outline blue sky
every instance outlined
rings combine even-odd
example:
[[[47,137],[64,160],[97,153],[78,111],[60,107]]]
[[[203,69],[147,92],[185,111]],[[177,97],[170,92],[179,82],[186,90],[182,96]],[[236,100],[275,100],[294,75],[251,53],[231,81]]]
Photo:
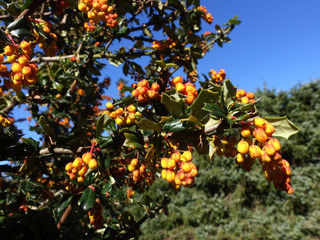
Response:
[[[218,70],[222,68],[226,70],[227,76],[232,81],[234,85],[245,90],[255,92],[258,88],[262,89],[266,85],[269,89],[284,90],[288,90],[300,83],[304,83],[308,82],[312,79],[320,78],[320,28],[318,27],[320,23],[320,0],[314,0],[303,1],[299,0],[276,0],[260,1],[248,0],[244,1],[234,0],[206,0],[201,2],[214,17],[212,25],[204,23],[203,31],[214,31],[214,24],[222,25],[234,16],[243,22],[233,30],[230,35],[232,42],[226,44],[221,48],[215,45],[214,49],[209,52],[204,59],[199,61],[198,69],[200,73],[208,73],[210,69]],[[122,66],[116,68],[112,66],[108,66],[102,73],[109,75],[113,81],[109,94],[115,97],[115,83],[122,74]]]
[[[218,70],[222,68],[226,70],[227,76],[232,81],[234,85],[245,90],[254,92],[258,88],[263,88],[265,83],[269,89],[284,90],[288,90],[300,83],[308,82],[312,79],[320,78],[320,30],[319,26],[320,22],[320,0],[314,0],[303,1],[299,0],[275,0],[261,1],[247,0],[243,1],[235,0],[207,0],[201,2],[214,17],[213,24],[204,24],[204,31],[214,31],[214,24],[222,25],[235,15],[243,22],[236,27],[230,35],[232,42],[224,45],[223,49],[217,46],[206,55],[205,59],[199,61],[198,69],[200,74],[209,72],[210,69]],[[116,98],[116,82],[122,75],[122,66],[117,68],[112,66],[107,66],[102,73],[103,76],[107,75],[111,77],[112,81],[112,85],[108,94]],[[22,113],[22,108],[15,112]],[[21,126],[24,130],[28,126]],[[129,76],[124,78],[130,80]]]

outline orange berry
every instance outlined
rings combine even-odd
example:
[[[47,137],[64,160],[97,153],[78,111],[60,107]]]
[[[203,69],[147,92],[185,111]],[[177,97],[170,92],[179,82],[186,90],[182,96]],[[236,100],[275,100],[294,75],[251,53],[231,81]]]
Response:
[[[75,158],[75,160],[73,162],[73,167],[78,169],[79,168],[81,167],[83,163],[83,159],[79,157]]]
[[[131,93],[133,97],[138,97],[140,94],[138,90],[136,89],[134,89]]]
[[[264,151],[266,150],[261,150],[261,155],[259,159],[261,165],[265,165],[264,164],[269,162],[271,161],[271,157]]]
[[[181,155],[182,161],[186,161],[189,162],[193,160],[193,157],[191,152],[189,151],[185,151],[184,153],[183,151],[182,157]]]
[[[21,49],[26,50],[32,49],[31,48],[31,47],[30,43],[26,41],[22,41],[20,45]]]
[[[260,128],[265,129],[266,127],[267,121],[264,119],[260,117],[257,117],[253,119],[253,123],[256,128]]]
[[[258,141],[262,143],[265,143],[266,142],[268,138],[264,130],[265,129],[259,128],[257,129],[255,129],[253,133],[254,136],[257,140]]]
[[[246,97],[241,97],[240,101],[241,99],[241,103],[246,104],[250,103],[249,102],[249,99],[245,96]]]
[[[109,102],[107,102],[106,105],[107,109],[112,110],[114,106],[113,107],[113,103]]]
[[[84,176],[80,176],[77,178],[77,182],[81,183],[84,182],[85,179]]]
[[[18,62],[14,62],[13,64],[12,62],[11,69],[14,73],[21,73],[22,71],[22,67]]]
[[[240,131],[241,131],[242,138],[243,137],[249,137],[251,134],[251,130],[250,126],[246,125],[247,126],[243,126]]]
[[[90,163],[88,164],[90,169],[94,169],[93,170],[97,168],[98,167],[98,163],[97,163],[96,159],[92,159],[88,162]]]
[[[0,62],[1,64],[4,60],[3,54],[0,54]]]
[[[176,162],[173,158],[169,158],[167,162],[167,168],[170,169],[174,169],[176,166]]]
[[[249,145],[247,141],[243,140],[240,140],[237,147],[238,152],[244,154],[248,153],[249,149]]]
[[[246,158],[245,154],[239,153],[236,155],[236,164],[240,165],[241,164],[246,160]]]
[[[178,83],[182,83],[183,81],[183,80],[182,76],[178,76],[179,77],[175,77],[173,80],[172,78],[172,84],[175,85]]]
[[[11,45],[9,45],[5,47],[4,50],[4,54],[7,56],[12,56],[15,52],[15,50],[13,46]]]
[[[251,145],[249,148],[249,153],[251,158],[259,158],[261,155],[261,150],[259,146],[255,145]]]
[[[2,64],[0,64],[0,72],[2,73],[7,72],[7,66],[6,66]]]
[[[22,74],[26,76],[28,76],[32,75],[33,72],[31,67],[27,66],[24,66],[22,69]]]
[[[125,123],[124,119],[122,118],[124,117],[118,117],[115,119],[115,123],[120,126],[120,125],[124,125]]]
[[[246,91],[242,89],[237,89],[236,93],[236,97],[239,98],[244,97],[246,95]]]
[[[86,12],[87,8],[86,4],[85,4],[82,2],[81,1],[78,5],[78,9],[82,12]]]
[[[168,168],[168,158],[162,158],[161,161],[161,167],[165,169]]]
[[[247,94],[246,92],[246,97],[251,100],[252,99],[255,97],[254,93],[250,92],[248,92]]]
[[[66,164],[65,169],[67,171],[71,171],[73,168],[73,164],[74,163],[70,162]]]
[[[181,162],[181,165],[180,166],[182,170],[186,173],[189,173],[191,171],[191,167],[188,162]]]
[[[173,160],[174,158],[175,162],[179,162],[181,157],[181,154],[178,152],[174,152],[176,153],[173,153],[171,157],[172,157]]]
[[[267,122],[266,124],[266,128],[265,131],[268,136],[271,137],[272,135],[275,131],[275,129],[273,125]]]
[[[164,169],[161,171],[161,175],[162,179],[166,180],[167,178],[167,171],[168,170]]]
[[[281,145],[280,141],[276,138],[272,138],[267,142],[270,144],[274,146],[276,151],[280,151],[281,149]]]
[[[86,166],[81,166],[83,167],[79,170],[78,174],[81,176],[85,175],[88,169]]]
[[[273,156],[276,152],[276,150],[274,146],[270,144],[266,144],[264,147],[265,152],[270,156]]]
[[[130,163],[130,165],[133,165],[131,166],[136,167],[138,164],[138,159],[137,158],[133,158]]]
[[[169,182],[173,182],[175,177],[175,172],[172,170],[168,169],[167,171],[166,169],[166,180]]]

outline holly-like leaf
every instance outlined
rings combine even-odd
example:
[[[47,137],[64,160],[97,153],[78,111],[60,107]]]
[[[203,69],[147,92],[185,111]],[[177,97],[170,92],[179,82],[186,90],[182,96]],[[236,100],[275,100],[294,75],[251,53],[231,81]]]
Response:
[[[292,123],[287,117],[288,116],[285,116],[281,117],[266,117],[265,119],[274,126],[275,130],[275,131],[273,134],[274,137],[282,137],[286,139],[287,139],[291,136],[299,132],[300,130],[297,126]]]
[[[104,114],[101,115],[98,120],[96,126],[96,137],[99,137],[104,130],[104,129],[112,120],[112,118],[108,115],[104,113]]]
[[[205,123],[203,121],[208,114],[208,111],[204,110],[203,108],[205,105],[205,103],[214,103],[218,102],[219,97],[219,93],[208,89],[203,89],[190,107],[191,113],[194,116],[200,121],[203,123]]]
[[[79,201],[82,206],[83,210],[86,212],[87,212],[92,208],[95,203],[96,195],[95,191],[91,188],[88,187],[83,193]]]
[[[132,133],[126,133],[128,132],[124,133],[125,138],[125,142],[124,142],[123,146],[131,148],[140,149],[144,148],[143,147],[143,144],[140,139],[137,135]]]
[[[39,120],[38,121],[38,122],[45,133],[46,135],[50,137],[55,141],[57,140],[57,134],[53,127],[50,123],[48,119],[44,116],[40,116]]]
[[[210,115],[214,116],[218,118],[226,118],[226,114],[222,108],[216,103],[205,103],[205,107],[204,105],[203,110],[209,111]]]
[[[144,118],[140,120],[137,124],[140,129],[145,130],[151,130],[155,131],[159,133],[162,131],[161,126],[157,123],[147,119]]]
[[[175,118],[177,118],[183,114],[183,110],[182,110],[184,103],[183,99],[184,97],[184,96],[180,94],[174,89],[163,93],[162,95],[161,102],[166,108],[169,114],[173,116]]]
[[[233,86],[233,85],[229,79],[228,79],[224,81],[223,88],[223,101],[227,108],[228,109],[236,100],[236,94],[237,88]]]
[[[163,127],[163,130],[167,132],[179,132],[184,130],[186,128],[183,125],[183,121],[182,123],[179,119],[175,119],[171,121],[165,123]]]

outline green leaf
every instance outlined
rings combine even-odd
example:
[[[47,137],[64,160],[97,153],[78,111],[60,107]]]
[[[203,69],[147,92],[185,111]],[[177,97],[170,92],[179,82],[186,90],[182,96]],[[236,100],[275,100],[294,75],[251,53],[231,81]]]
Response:
[[[206,110],[207,111],[212,115],[218,118],[226,118],[226,114],[222,108],[216,103],[205,103],[205,107],[204,105],[203,110]]]
[[[180,121],[180,119],[175,119],[171,121],[165,123],[163,127],[163,130],[167,132],[179,132],[184,130],[186,128],[183,126],[183,122]]]
[[[104,113],[104,114],[101,115],[98,120],[96,126],[96,137],[99,137],[104,130],[104,129],[112,120],[112,118],[108,115]]]
[[[96,195],[95,191],[91,188],[88,187],[83,193],[79,201],[82,206],[83,210],[86,212],[87,212],[92,208],[95,203]]]
[[[39,164],[37,161],[37,159],[33,157],[26,159],[23,163],[23,164],[20,168],[18,172],[22,173],[28,176],[29,176],[38,168]]]
[[[145,157],[147,166],[151,171],[153,173],[155,173],[157,171],[156,164],[159,158],[159,156],[161,152],[162,145],[161,143],[162,141],[160,137],[158,138],[153,138],[150,143],[151,146],[147,153]]]
[[[55,141],[57,140],[57,134],[53,127],[50,123],[50,122],[46,117],[42,115],[39,119],[38,122],[45,133],[46,135],[50,137]]]
[[[225,106],[226,104],[227,109],[237,100],[236,98],[236,94],[237,88],[233,86],[233,85],[229,79],[228,79],[224,81],[223,88],[223,99]]]
[[[196,118],[192,115],[188,116],[190,117],[184,119],[180,119],[181,122],[187,121],[192,122],[197,125],[201,127],[205,126]]]
[[[27,22],[22,18],[20,18],[11,23],[7,26],[7,29],[10,31],[21,28],[24,28],[28,26]]]
[[[206,103],[214,103],[218,102],[219,98],[219,93],[211,90],[209,89],[202,89],[198,96],[195,100],[190,107],[191,113],[194,116],[200,121],[202,121],[208,114],[208,112],[202,108],[204,107]]]
[[[17,29],[10,31],[10,33],[11,35],[19,38],[25,36],[30,36],[31,34],[31,33],[28,29],[24,28],[19,28],[21,29]]]
[[[29,138],[21,138],[21,141],[25,144],[30,148],[34,150],[34,151],[38,151],[39,149],[39,143],[41,142],[37,141],[33,140],[35,139]]]
[[[166,108],[169,114],[173,116],[175,118],[177,118],[183,114],[182,107],[184,106],[184,102],[183,100],[184,96],[177,92],[176,89],[172,89],[174,90],[167,91],[162,94],[161,102]]]
[[[58,212],[59,217],[61,217],[67,207],[71,201],[71,200],[73,196],[69,196],[65,201],[58,205],[56,209],[57,209],[57,214]]]
[[[175,68],[179,68],[179,66],[177,64],[173,63],[166,63],[165,66],[165,68],[169,68],[174,67]]]
[[[131,133],[124,133],[125,138],[125,142],[124,142],[123,146],[128,147],[134,148],[137,149],[142,149],[143,147],[143,143],[142,143],[140,138],[135,134]]]
[[[157,123],[153,121],[152,121],[144,118],[140,120],[137,124],[140,129],[145,130],[151,130],[155,131],[159,133],[162,131],[161,126]]]
[[[22,11],[26,9],[34,0],[29,0],[25,1],[25,2],[24,4],[21,8]]]
[[[128,64],[129,62],[129,64],[133,70],[143,75],[145,74],[141,66],[138,64],[132,61],[127,61]]]
[[[273,134],[274,137],[282,137],[286,139],[287,139],[291,136],[299,132],[300,130],[297,126],[292,123],[287,117],[288,116],[285,116],[281,117],[266,117],[265,119],[274,126],[275,130],[275,131]]]

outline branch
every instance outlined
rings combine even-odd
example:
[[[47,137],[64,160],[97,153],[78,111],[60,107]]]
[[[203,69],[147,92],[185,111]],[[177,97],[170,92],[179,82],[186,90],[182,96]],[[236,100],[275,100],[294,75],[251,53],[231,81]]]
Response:
[[[47,1],[45,0],[34,0],[28,7],[28,8],[23,11],[16,19],[17,20],[21,18],[24,18],[22,19],[27,20],[29,16],[33,14],[37,9],[40,6]]]
[[[68,154],[81,153],[81,152],[86,150],[90,148],[91,147],[80,147],[74,151],[69,149],[64,148],[60,148],[58,147],[56,148],[49,148],[41,149],[39,153],[40,155],[51,154],[49,153],[54,154]]]

